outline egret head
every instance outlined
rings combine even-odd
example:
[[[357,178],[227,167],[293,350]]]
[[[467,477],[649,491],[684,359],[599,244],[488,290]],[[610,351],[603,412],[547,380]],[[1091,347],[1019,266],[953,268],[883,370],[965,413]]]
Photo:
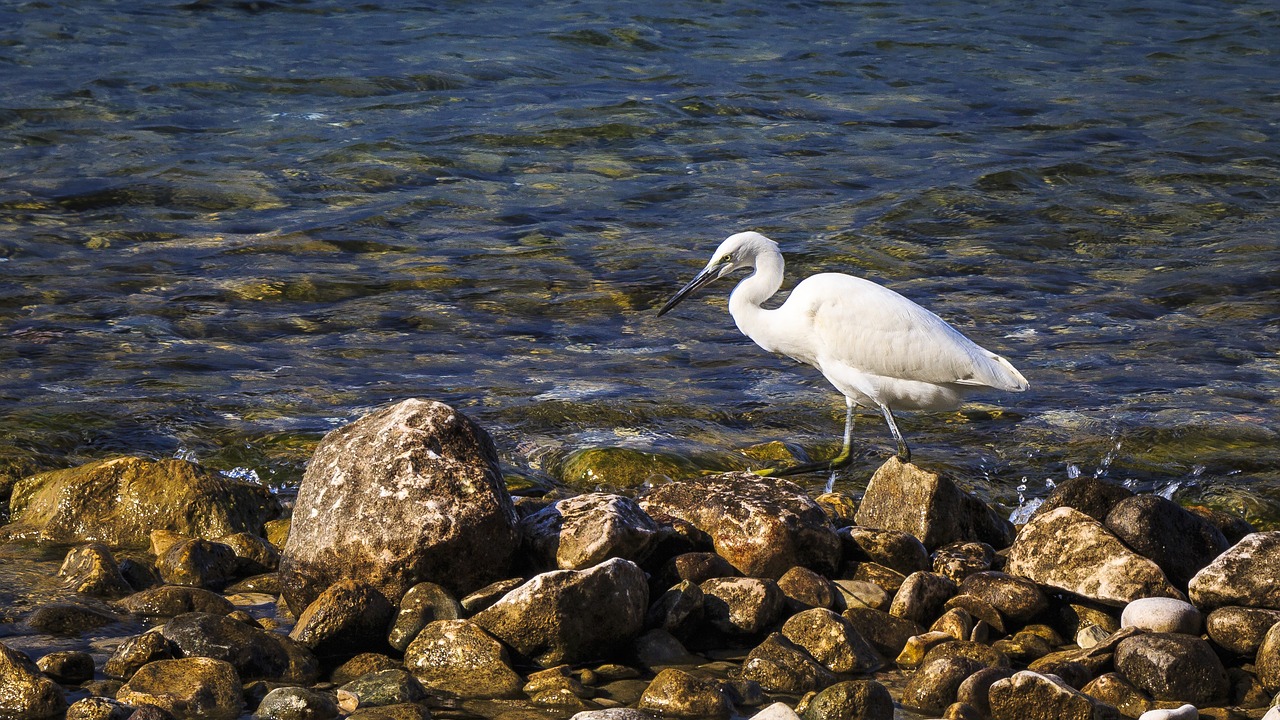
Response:
[[[658,312],[658,316],[665,314],[684,299],[711,283],[740,269],[755,269],[757,257],[771,253],[777,255],[779,251],[776,243],[758,232],[750,231],[731,235],[721,243],[704,269],[670,299]]]

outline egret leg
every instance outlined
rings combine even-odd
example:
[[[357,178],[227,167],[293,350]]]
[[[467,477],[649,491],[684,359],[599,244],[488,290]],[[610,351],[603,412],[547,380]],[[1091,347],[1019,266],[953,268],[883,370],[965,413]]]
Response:
[[[852,459],[851,450],[852,434],[854,418],[854,404],[852,400],[846,397],[847,410],[843,446],[839,454],[829,461],[808,463],[782,468],[768,468],[752,471],[757,475],[769,477],[787,476],[819,471],[833,471],[848,465]]]
[[[881,403],[879,406],[891,432],[898,445],[898,451],[897,456],[903,463],[910,463],[911,457],[910,450],[905,441],[897,426],[889,406]]]

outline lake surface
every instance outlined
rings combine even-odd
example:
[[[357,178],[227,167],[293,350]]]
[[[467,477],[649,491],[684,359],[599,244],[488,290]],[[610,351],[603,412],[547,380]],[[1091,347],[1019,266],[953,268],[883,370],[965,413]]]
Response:
[[[552,485],[568,456],[592,448],[629,448],[696,469],[743,465],[742,448],[779,439],[820,458],[838,449],[844,401],[814,370],[765,353],[738,333],[726,311],[727,281],[658,319],[654,310],[700,268],[725,235],[754,228],[779,241],[789,262],[786,289],[808,273],[839,270],[879,281],[929,307],[981,344],[1008,357],[1032,383],[1028,393],[979,395],[959,413],[899,415],[918,463],[947,470],[1011,512],[1073,474],[1097,474],[1185,500],[1236,509],[1264,528],[1280,521],[1280,70],[1280,12],[1272,2],[847,2],[194,2],[45,0],[0,5],[0,478],[119,453],[186,457],[288,491],[321,434],[389,401],[418,396],[452,403],[492,432],[511,476]],[[856,492],[893,446],[882,420],[870,413],[855,427],[856,461],[835,483]]]

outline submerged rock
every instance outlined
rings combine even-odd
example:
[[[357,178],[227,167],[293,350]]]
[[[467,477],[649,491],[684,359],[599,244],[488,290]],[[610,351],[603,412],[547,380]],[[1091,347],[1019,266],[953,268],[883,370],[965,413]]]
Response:
[[[280,515],[281,507],[274,495],[264,486],[232,480],[210,469],[182,460],[151,461],[131,456],[93,462],[79,467],[43,473],[23,479],[15,485],[11,501],[13,523],[0,534],[23,535],[34,532],[44,539],[60,542],[102,542],[112,546],[147,545],[152,530],[164,529],[194,537],[212,539],[238,532],[261,532],[264,523]]]
[[[515,510],[498,468],[496,452],[488,434],[455,409],[438,402],[407,400],[375,412],[327,434],[316,449],[299,489],[291,529],[279,564],[282,589],[290,608],[297,614],[329,586],[342,579],[356,579],[372,585],[394,603],[411,587],[421,581],[437,582],[459,597],[505,576],[518,544]]]
[[[904,531],[915,537],[927,548],[936,548],[958,540],[977,540],[999,548],[1007,547],[1014,537],[1014,529],[1011,523],[973,495],[962,490],[949,479],[893,457],[881,466],[871,478],[856,517],[859,526]]]
[[[1005,568],[1008,574],[1027,578],[1040,584],[1108,604],[1121,605],[1141,597],[1177,597],[1181,595],[1153,562],[1129,550],[1099,522],[1070,507],[1061,507],[1048,513],[1037,516],[1024,526],[1010,549]]]
[[[796,564],[822,572],[835,572],[840,558],[840,543],[823,510],[796,485],[784,480],[762,477],[749,473],[728,473],[698,479],[669,483],[657,487],[642,499],[641,506],[654,518],[671,517],[686,521],[711,537],[717,553],[744,575],[775,580]]]

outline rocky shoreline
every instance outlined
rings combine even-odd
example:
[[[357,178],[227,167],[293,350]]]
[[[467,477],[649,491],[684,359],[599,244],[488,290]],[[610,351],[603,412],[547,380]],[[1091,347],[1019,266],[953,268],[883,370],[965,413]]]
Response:
[[[120,458],[24,478],[14,486],[3,541],[71,544],[58,575],[78,600],[46,604],[0,623],[0,719],[253,718],[284,720],[446,718],[645,720],[652,718],[885,719],[902,716],[1012,720],[1280,717],[1280,532],[1258,532],[1241,519],[1082,476],[1062,484],[1020,528],[945,477],[892,458],[876,472],[860,502],[835,493],[813,498],[791,482],[734,472],[660,484],[635,497],[599,492],[559,498],[512,497],[504,486],[490,437],[462,414],[441,403],[409,399],[326,435],[309,465],[290,518],[269,491],[183,462]],[[111,623],[134,623],[137,629],[102,653],[58,649],[33,658],[4,642],[14,636],[78,637]]]

